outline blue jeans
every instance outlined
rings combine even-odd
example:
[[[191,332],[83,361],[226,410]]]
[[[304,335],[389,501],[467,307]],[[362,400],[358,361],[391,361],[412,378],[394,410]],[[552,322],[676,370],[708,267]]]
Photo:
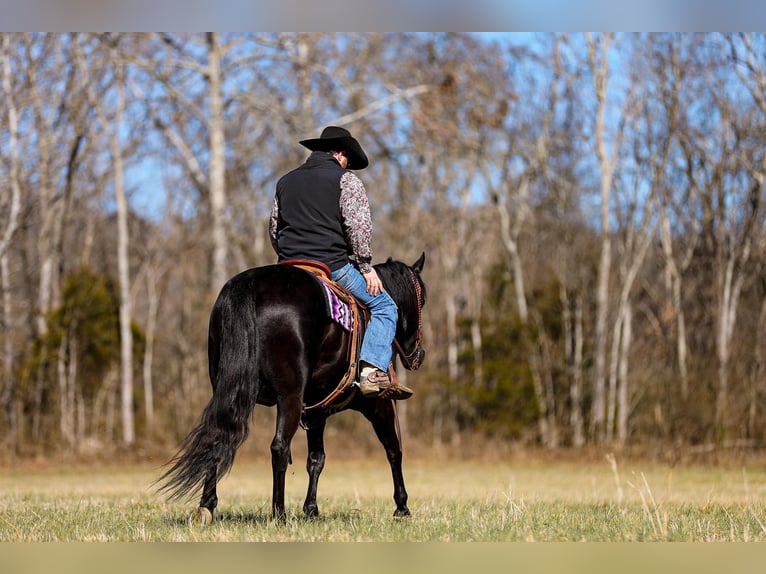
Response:
[[[387,292],[382,291],[375,296],[370,295],[366,290],[366,282],[360,271],[350,263],[332,273],[332,279],[348,290],[369,309],[371,316],[369,324],[365,333],[359,359],[383,371],[387,371],[392,355],[392,347],[398,316],[398,309],[394,301]]]

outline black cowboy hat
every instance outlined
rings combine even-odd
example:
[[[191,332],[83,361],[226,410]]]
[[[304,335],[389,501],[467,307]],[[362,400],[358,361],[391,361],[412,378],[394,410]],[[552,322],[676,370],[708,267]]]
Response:
[[[366,168],[369,163],[368,159],[359,142],[351,135],[349,131],[341,127],[333,126],[329,126],[324,128],[319,138],[309,139],[303,140],[298,143],[313,151],[345,151],[348,158],[347,169],[358,170]]]

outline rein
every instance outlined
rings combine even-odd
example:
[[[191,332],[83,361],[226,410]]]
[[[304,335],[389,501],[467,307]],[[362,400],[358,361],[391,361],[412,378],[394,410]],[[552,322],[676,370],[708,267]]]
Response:
[[[421,286],[412,269],[409,270],[410,277],[414,287],[417,301],[418,321],[417,335],[414,349],[410,354],[406,354],[398,340],[394,338],[394,343],[404,365],[409,370],[416,370],[420,367],[419,353],[422,343],[422,297]]]

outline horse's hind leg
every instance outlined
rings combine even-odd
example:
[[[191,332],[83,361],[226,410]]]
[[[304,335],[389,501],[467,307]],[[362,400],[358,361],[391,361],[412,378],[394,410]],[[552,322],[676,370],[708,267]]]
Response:
[[[200,507],[208,509],[213,514],[218,504],[217,490],[216,487],[217,483],[217,479],[215,470],[208,474],[205,481],[200,502]]]
[[[407,505],[408,497],[404,482],[402,468],[402,448],[399,433],[397,416],[395,408],[395,402],[391,399],[379,399],[367,402],[373,404],[362,412],[370,421],[377,436],[384,448],[391,468],[394,490],[393,496],[396,506],[394,517],[403,517],[410,516],[410,511]]]
[[[276,431],[271,444],[273,482],[272,505],[272,514],[275,519],[283,521],[286,519],[285,504],[285,476],[288,465],[292,462],[290,448],[291,442],[299,426],[302,407],[302,401],[300,395],[296,394],[278,399]]]
[[[321,421],[306,429],[308,449],[307,462],[307,470],[309,477],[309,481],[306,498],[303,507],[303,511],[306,517],[317,517],[319,514],[317,502],[317,492],[319,477],[324,467],[325,461],[325,454],[323,438],[326,423],[326,419],[322,419]]]
[[[189,524],[204,526],[212,522],[214,513],[218,502],[216,486],[217,482],[216,472],[214,468],[213,471],[207,473],[204,484],[202,494],[199,505],[191,514],[189,518]]]

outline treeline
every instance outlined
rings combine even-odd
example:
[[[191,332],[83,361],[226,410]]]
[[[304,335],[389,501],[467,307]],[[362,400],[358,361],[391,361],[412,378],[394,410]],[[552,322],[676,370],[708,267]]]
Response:
[[[326,124],[345,125],[360,140],[372,162],[362,173],[373,206],[375,261],[391,256],[411,263],[425,250],[429,293],[425,316],[426,365],[407,381],[417,394],[399,407],[404,432],[425,442],[454,444],[470,433],[553,447],[613,444],[732,445],[761,446],[766,438],[766,227],[765,223],[766,39],[762,34],[545,34],[488,40],[472,34],[1,34],[0,38],[0,323],[0,426],[6,451],[20,453],[174,443],[190,429],[209,396],[205,332],[210,305],[224,281],[239,270],[275,261],[267,236],[267,219],[276,179],[308,155],[297,140],[316,136]]]

